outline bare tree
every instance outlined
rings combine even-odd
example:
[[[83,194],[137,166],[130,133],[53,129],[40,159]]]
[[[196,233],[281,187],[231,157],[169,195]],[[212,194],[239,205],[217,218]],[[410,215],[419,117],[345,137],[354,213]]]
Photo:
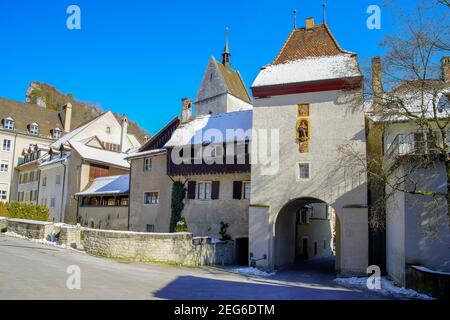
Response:
[[[397,192],[413,195],[414,201],[422,201],[422,205],[438,207],[446,201],[447,210],[450,214],[450,134],[450,112],[449,108],[450,82],[444,80],[442,75],[441,58],[449,55],[450,41],[449,10],[436,2],[432,4],[424,1],[418,3],[414,11],[408,14],[402,9],[398,8],[397,20],[400,24],[395,33],[386,37],[381,44],[386,51],[381,61],[373,60],[372,76],[366,77],[370,84],[364,94],[370,114],[368,121],[369,128],[367,158],[357,154],[349,145],[341,147],[344,161],[353,163],[354,166],[364,166],[368,173],[370,191],[372,195],[370,222],[371,226],[376,229],[384,227],[384,209],[389,198]],[[397,138],[386,153],[383,144],[383,138],[386,128],[399,122],[412,123],[415,129],[410,135]],[[422,170],[436,165],[443,162],[447,175],[447,188],[436,188],[436,177],[417,174]],[[402,164],[403,171],[395,170]],[[447,6],[449,1],[440,1]]]

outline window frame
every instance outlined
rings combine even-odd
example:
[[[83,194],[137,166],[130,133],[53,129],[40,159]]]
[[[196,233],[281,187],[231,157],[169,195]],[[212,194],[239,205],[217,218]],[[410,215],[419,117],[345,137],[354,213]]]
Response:
[[[39,125],[34,123],[29,125],[29,134],[32,135],[36,136],[39,135]],[[32,129],[34,128],[35,130]]]
[[[145,191],[144,194],[144,205],[148,205],[149,206],[154,205],[158,205],[159,203],[159,198],[160,192],[158,191]],[[156,201],[154,202],[152,201],[153,197],[148,197],[147,194],[149,195],[152,194],[156,194]],[[150,202],[147,202],[147,199],[151,199]]]
[[[4,126],[3,124],[4,129],[12,131],[13,130],[14,130],[15,125],[15,121],[12,119],[5,119],[4,122]]]
[[[9,200],[8,199],[8,190],[6,189],[0,189],[0,200],[1,202]]]
[[[197,186],[196,195],[197,200],[204,201],[208,201],[212,200],[212,181],[199,181],[201,182],[197,182]],[[209,198],[208,195],[207,190],[207,186],[209,186]],[[203,187],[202,193],[201,195],[200,188],[202,185]]]
[[[152,158],[150,157],[145,157],[143,160],[143,172],[150,172],[152,169]]]
[[[52,132],[52,136],[54,139],[58,139],[61,138],[61,133],[62,133],[60,129],[56,128],[55,129],[54,128]]]
[[[8,139],[3,139],[2,147],[2,151],[7,152],[11,152],[12,140]],[[8,147],[6,150],[5,145],[7,141],[9,142]]]
[[[10,165],[9,161],[5,160],[2,160],[0,163],[0,173],[9,173],[9,165]],[[6,170],[5,170],[1,168],[6,168]]]
[[[242,190],[242,199],[246,200],[250,200],[251,196],[251,181],[243,181]],[[246,194],[246,185],[249,185],[249,192],[248,197]]]
[[[311,181],[312,171],[312,166],[310,161],[300,161],[302,162],[297,162],[296,167],[297,167],[296,169],[297,181]],[[307,165],[308,167],[308,177],[306,178],[301,177],[301,166],[303,165]]]

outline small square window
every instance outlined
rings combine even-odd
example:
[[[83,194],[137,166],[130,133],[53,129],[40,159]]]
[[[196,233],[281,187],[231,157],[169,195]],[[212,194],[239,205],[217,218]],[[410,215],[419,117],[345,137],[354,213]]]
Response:
[[[4,128],[8,130],[13,130],[14,128],[14,121],[10,119],[6,119],[4,122]]]
[[[47,186],[47,177],[43,177],[42,184],[43,187]]]
[[[144,204],[158,204],[159,202],[159,193],[157,192],[146,192],[144,195]]]
[[[54,129],[52,132],[53,138],[55,139],[59,139],[61,136],[61,130],[57,129]]]
[[[59,185],[61,184],[61,175],[56,175],[56,184]]]
[[[55,207],[55,198],[51,198],[50,201],[50,207],[53,208]]]
[[[38,135],[39,131],[39,126],[35,124],[31,124],[29,128],[29,133],[32,135]]]
[[[109,134],[111,133],[111,127],[107,126],[106,129],[106,133]]]
[[[5,161],[4,161],[0,163],[0,172],[4,172],[5,173],[9,171],[9,162]]]
[[[0,190],[0,201],[6,201],[7,199],[7,191],[5,190]]]
[[[308,180],[311,178],[310,169],[310,164],[308,163],[299,163],[298,166],[298,180]]]
[[[151,233],[155,232],[154,231],[154,225],[150,224],[147,224],[146,227],[146,232]]]

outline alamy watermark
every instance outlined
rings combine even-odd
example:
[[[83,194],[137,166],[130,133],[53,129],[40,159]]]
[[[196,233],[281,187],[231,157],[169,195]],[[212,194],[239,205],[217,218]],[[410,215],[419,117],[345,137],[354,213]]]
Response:
[[[80,290],[81,288],[81,270],[79,266],[75,265],[71,265],[67,267],[66,272],[69,275],[66,281],[66,285],[67,289],[72,290]]]
[[[366,13],[370,15],[367,19],[366,24],[368,29],[371,30],[380,30],[381,28],[381,8],[377,5],[370,5],[367,9]]]
[[[70,16],[68,16],[66,21],[66,25],[69,30],[80,30],[81,28],[81,10],[79,6],[77,5],[71,5],[67,7],[66,13]]]

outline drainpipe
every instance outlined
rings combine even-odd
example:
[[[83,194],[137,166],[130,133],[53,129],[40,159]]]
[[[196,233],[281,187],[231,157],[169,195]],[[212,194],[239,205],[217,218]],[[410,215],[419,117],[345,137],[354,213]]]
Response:
[[[62,185],[62,191],[61,196],[62,194],[61,201],[61,208],[60,215],[61,221],[59,222],[64,222],[65,217],[65,213],[63,218],[64,197],[65,189],[66,172],[67,168],[67,164],[66,163],[67,159],[68,158],[64,159],[62,163],[64,167],[64,171]]]
[[[129,176],[129,186],[128,197],[129,195],[128,204],[128,231],[130,231],[130,221],[131,203],[131,186],[132,168],[132,160],[129,160],[130,167]]]

